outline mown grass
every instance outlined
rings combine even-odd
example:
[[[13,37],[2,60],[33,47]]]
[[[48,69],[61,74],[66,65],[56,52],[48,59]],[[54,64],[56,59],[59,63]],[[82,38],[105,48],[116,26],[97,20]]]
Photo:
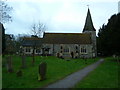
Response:
[[[120,88],[119,84],[118,86],[119,82],[119,75],[118,73],[120,72],[119,65],[117,61],[117,60],[114,59],[110,57],[109,58],[105,58],[105,61],[97,68],[86,77],[74,87],[77,88],[118,88],[118,87]]]
[[[85,64],[84,60],[80,59],[75,59],[68,61],[51,56],[45,57],[36,56],[35,59],[35,64],[36,65],[32,66],[32,57],[26,57],[27,65],[28,66],[24,69],[19,68],[21,67],[21,58],[18,56],[13,56],[13,64],[14,72],[12,73],[8,73],[6,67],[3,67],[2,70],[2,84],[3,88],[38,88],[43,87],[58,80],[63,78],[68,75],[74,72],[87,66],[88,65],[93,63],[99,59],[97,58],[93,60],[94,59],[89,59],[87,60],[87,64]],[[47,64],[47,73],[46,75],[47,79],[43,81],[39,81],[37,80],[38,72],[38,65],[39,65],[41,61],[45,61]],[[21,69],[23,72],[23,76],[21,77],[17,77],[16,72]],[[5,58],[3,58],[3,63],[5,63]]]

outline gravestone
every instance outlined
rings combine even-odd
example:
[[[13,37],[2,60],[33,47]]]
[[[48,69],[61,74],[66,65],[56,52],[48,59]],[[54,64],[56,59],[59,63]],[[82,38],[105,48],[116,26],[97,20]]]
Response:
[[[46,79],[46,76],[47,64],[46,62],[41,62],[39,65],[39,71],[38,80],[40,80],[41,81]]]
[[[13,69],[11,56],[9,56],[6,58],[7,60],[6,68],[7,66],[7,71],[11,73],[12,71],[13,73]]]
[[[87,59],[85,57],[85,64],[87,64]]]
[[[84,62],[85,60],[85,64],[87,64],[87,59],[84,55],[83,58]]]
[[[17,71],[16,75],[18,76],[16,77],[21,77],[22,75],[22,71],[20,69],[19,71]]]
[[[25,55],[23,55],[21,56],[22,60],[22,64],[21,68],[26,68],[26,59]]]
[[[84,57],[85,64],[87,64],[87,59],[88,58]]]

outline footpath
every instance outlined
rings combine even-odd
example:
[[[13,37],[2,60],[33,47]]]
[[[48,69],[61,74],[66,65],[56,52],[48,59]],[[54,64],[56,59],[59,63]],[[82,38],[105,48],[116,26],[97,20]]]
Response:
[[[44,88],[72,88],[73,87],[79,82],[92,71],[100,65],[100,64],[105,60],[101,59],[100,60],[82,69],[77,72],[74,73],[66,77],[65,78],[54,83],[49,85],[46,87]]]

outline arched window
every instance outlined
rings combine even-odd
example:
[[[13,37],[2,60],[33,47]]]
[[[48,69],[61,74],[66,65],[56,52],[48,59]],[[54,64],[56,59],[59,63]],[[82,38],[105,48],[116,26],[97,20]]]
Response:
[[[40,49],[36,49],[36,53],[40,53],[41,52]]]
[[[86,47],[81,47],[81,53],[87,53]]]
[[[63,49],[64,52],[67,53],[69,52],[69,47],[67,46],[66,45]]]
[[[62,45],[60,48],[63,49]]]
[[[76,49],[78,49],[78,46],[76,46]]]
[[[26,48],[26,52],[30,52],[32,50],[30,48]]]
[[[65,48],[64,51],[65,52],[69,52],[69,48]]]

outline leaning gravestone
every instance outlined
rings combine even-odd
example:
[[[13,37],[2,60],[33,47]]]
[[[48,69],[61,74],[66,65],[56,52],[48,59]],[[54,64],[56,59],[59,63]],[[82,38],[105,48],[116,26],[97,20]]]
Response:
[[[84,57],[85,64],[87,64],[87,59],[88,58]]]
[[[26,59],[25,55],[20,56],[22,57],[22,64],[21,68],[26,68]]]
[[[6,63],[7,69],[8,72],[13,72],[13,69],[11,56],[9,56],[5,59],[7,59],[7,65]]]
[[[18,76],[16,77],[21,77],[22,75],[22,71],[20,70],[18,70],[16,74]]]
[[[41,81],[46,79],[46,76],[47,64],[46,62],[41,62],[39,65],[39,71],[38,80]]]

